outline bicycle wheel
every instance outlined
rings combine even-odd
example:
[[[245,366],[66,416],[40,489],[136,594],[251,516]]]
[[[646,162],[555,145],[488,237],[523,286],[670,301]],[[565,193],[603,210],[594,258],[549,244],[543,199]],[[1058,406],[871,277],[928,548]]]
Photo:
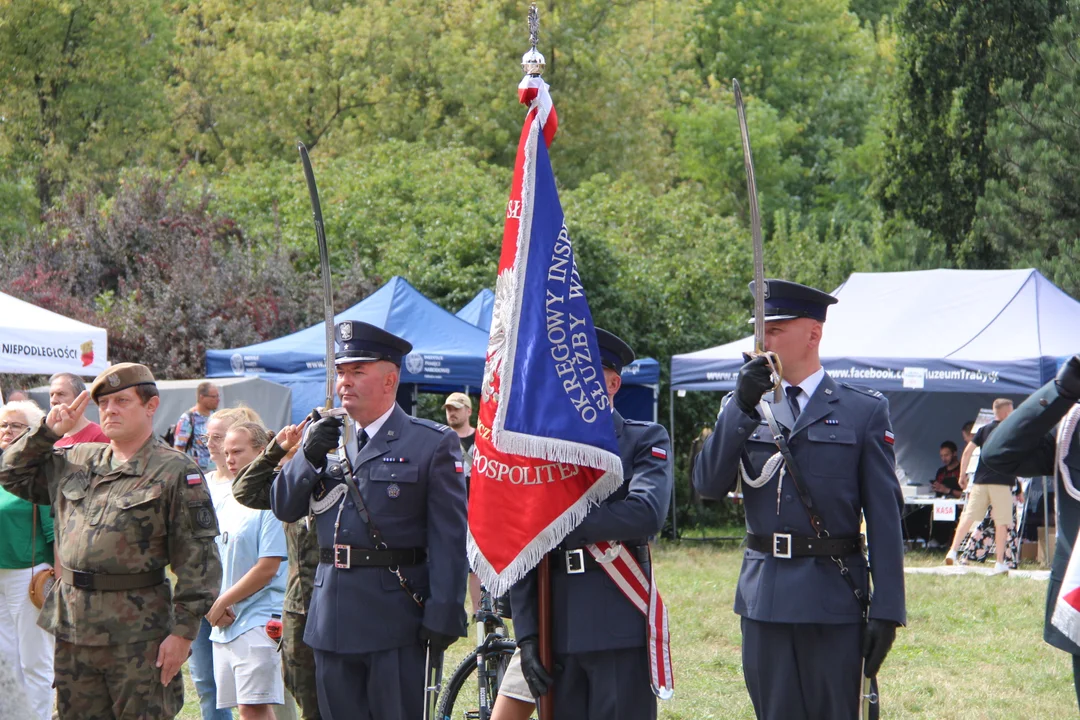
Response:
[[[475,652],[464,658],[444,685],[437,707],[437,720],[486,720],[489,716],[494,704],[503,673],[513,654],[516,646],[512,639],[495,641],[485,655],[486,666],[490,676],[481,689],[477,683],[477,658]]]

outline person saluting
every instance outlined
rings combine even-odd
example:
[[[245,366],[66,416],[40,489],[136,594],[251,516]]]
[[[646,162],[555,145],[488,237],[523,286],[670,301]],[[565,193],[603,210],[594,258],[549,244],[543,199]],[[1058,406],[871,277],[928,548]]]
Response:
[[[120,363],[107,369],[70,404],[54,406],[42,422],[8,448],[0,464],[0,486],[20,497],[42,505],[53,504],[57,542],[57,583],[43,606],[38,624],[55,635],[55,678],[60,719],[174,718],[183,707],[183,682],[179,671],[199,630],[201,618],[210,610],[221,584],[221,565],[214,539],[219,532],[205,480],[195,460],[167,446],[153,434],[153,419],[160,402],[154,376],[144,364]],[[58,450],[52,445],[75,426],[91,399],[98,405],[102,429],[110,443],[86,443]],[[175,588],[166,580],[166,566],[176,575]]]

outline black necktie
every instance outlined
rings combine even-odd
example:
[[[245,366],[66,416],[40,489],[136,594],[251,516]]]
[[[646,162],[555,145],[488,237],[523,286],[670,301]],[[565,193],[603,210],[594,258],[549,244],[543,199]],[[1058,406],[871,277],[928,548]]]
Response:
[[[357,440],[358,446],[357,457],[361,453],[368,441],[367,433],[363,430],[360,430],[357,436]]]
[[[791,385],[786,388],[787,398],[795,419],[799,418],[800,410],[798,396],[802,389],[798,386]]]

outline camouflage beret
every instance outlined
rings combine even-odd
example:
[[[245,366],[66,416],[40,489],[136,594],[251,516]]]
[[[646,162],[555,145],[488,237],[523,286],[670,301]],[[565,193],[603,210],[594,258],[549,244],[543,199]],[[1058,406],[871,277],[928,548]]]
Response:
[[[119,363],[109,367],[98,376],[90,387],[90,396],[95,402],[102,396],[118,392],[127,388],[139,385],[156,385],[156,381],[149,368],[145,365],[134,363]]]

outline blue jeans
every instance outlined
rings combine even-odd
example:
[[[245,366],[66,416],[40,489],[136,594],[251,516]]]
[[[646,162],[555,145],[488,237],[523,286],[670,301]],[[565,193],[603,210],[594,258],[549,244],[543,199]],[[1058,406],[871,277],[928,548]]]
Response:
[[[213,644],[209,638],[212,627],[204,617],[201,621],[199,634],[191,646],[191,655],[189,659],[189,667],[192,680],[199,698],[202,720],[232,720],[232,711],[228,709],[218,710],[216,706],[216,686],[214,677]]]

